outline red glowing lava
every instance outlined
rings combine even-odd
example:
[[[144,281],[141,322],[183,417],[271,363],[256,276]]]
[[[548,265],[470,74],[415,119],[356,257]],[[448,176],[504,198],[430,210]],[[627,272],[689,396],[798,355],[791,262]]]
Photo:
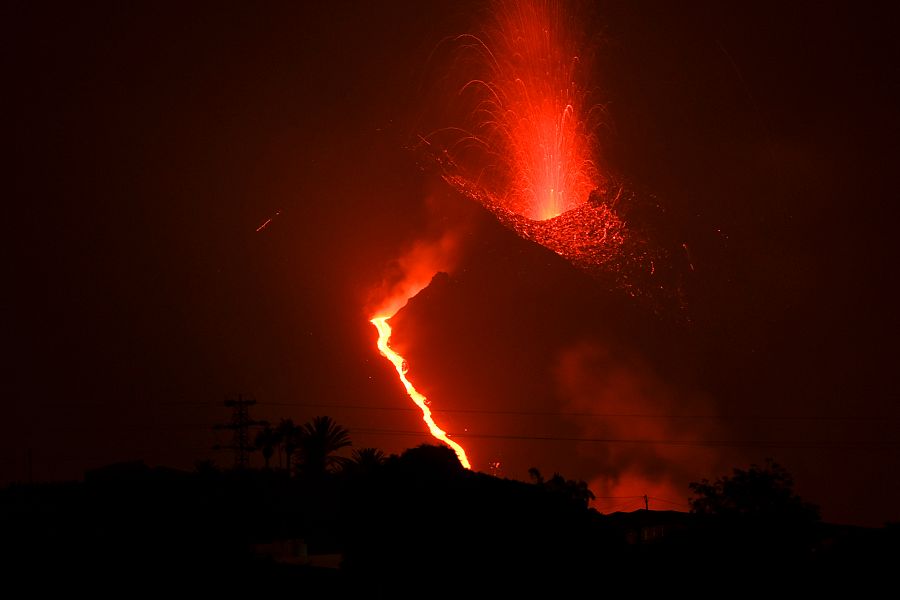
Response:
[[[590,68],[582,55],[577,30],[569,21],[571,17],[556,1],[498,2],[493,4],[491,25],[479,36],[467,35],[457,38],[462,50],[464,67],[479,75],[462,83],[456,103],[467,108],[466,126],[438,131],[434,137],[442,147],[449,147],[451,158],[469,180],[477,183],[497,203],[514,213],[533,220],[551,219],[586,202],[591,191],[603,183],[593,156],[596,142],[587,118],[590,111],[584,86],[580,83]]]
[[[617,178],[598,169],[599,141],[592,132],[599,129],[600,107],[589,100],[593,91],[589,44],[570,5],[554,0],[515,2],[499,1],[492,3],[487,27],[477,35],[468,34],[456,37],[449,78],[460,82],[452,101],[455,120],[421,138],[429,156],[435,160],[445,180],[462,193],[480,202],[502,223],[526,239],[546,247],[590,274],[612,279],[613,284],[634,296],[659,294],[658,253],[625,219],[624,212],[638,200]],[[651,286],[645,278],[656,275]]]
[[[371,319],[378,331],[379,337],[377,344],[380,353],[393,364],[409,396],[421,410],[423,420],[427,425],[432,436],[451,447],[455,452],[462,466],[471,470],[471,466],[464,449],[461,445],[450,439],[446,432],[439,427],[434,421],[427,398],[417,390],[407,377],[408,367],[407,361],[399,354],[390,347],[390,338],[393,333],[388,321],[391,316],[379,316]]]
[[[460,233],[453,228],[449,228],[436,238],[430,239],[426,236],[418,241],[392,263],[382,283],[382,288],[376,295],[376,304],[370,307],[370,321],[378,330],[377,346],[381,354],[391,362],[408,395],[422,412],[422,417],[432,436],[451,447],[457,455],[461,464],[467,469],[471,468],[466,452],[461,445],[454,441],[434,421],[429,402],[424,395],[417,390],[407,376],[408,362],[390,346],[392,329],[388,321],[404,307],[408,301],[429,285],[436,273],[450,270],[458,259]]]
[[[450,185],[485,206],[500,222],[524,238],[552,250],[580,268],[593,273],[613,274],[616,284],[635,296],[642,288],[634,284],[634,267],[653,275],[655,258],[636,233],[628,228],[619,208],[622,202],[633,198],[614,178],[599,172],[594,154],[599,151],[592,121],[593,110],[582,82],[587,79],[591,68],[580,52],[584,49],[584,37],[577,26],[577,17],[556,0],[537,0],[530,2],[493,2],[491,25],[479,36],[469,34],[456,37],[459,54],[453,65],[466,74],[456,91],[457,113],[464,113],[465,124],[445,126],[420,139]],[[370,320],[379,331],[378,349],[393,365],[410,398],[419,407],[432,436],[453,448],[463,466],[471,468],[464,449],[435,424],[428,401],[407,378],[408,367],[404,358],[390,347],[391,328],[387,321],[427,284],[426,273],[434,274],[435,261],[444,260],[454,245],[446,238],[432,248],[426,245],[399,260],[404,274],[394,291],[383,296],[388,299]]]

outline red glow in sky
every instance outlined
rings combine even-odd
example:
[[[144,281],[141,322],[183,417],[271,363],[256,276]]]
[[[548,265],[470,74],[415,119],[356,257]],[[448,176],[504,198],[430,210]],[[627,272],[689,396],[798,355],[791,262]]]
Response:
[[[476,467],[501,457],[504,475],[527,481],[530,466],[595,483],[623,486],[605,495],[652,495],[683,502],[688,482],[774,457],[791,469],[804,497],[821,504],[828,520],[877,525],[900,518],[897,380],[895,266],[898,254],[891,198],[896,195],[897,43],[889,5],[701,2],[632,2],[468,2],[269,4],[168,5],[132,2],[118,10],[72,3],[7,3],[11,148],[16,148],[6,182],[9,276],[5,331],[9,415],[0,447],[0,483],[78,479],[87,468],[137,458],[190,470],[198,458],[231,464],[230,454],[211,451],[211,426],[224,420],[221,397],[243,391],[259,397],[253,418],[302,422],[326,413],[351,430],[355,447],[374,446],[394,454],[431,437],[391,366],[376,352],[372,318],[396,312],[364,304],[369,281],[397,256],[397,240],[419,240],[456,210],[470,220],[460,239],[472,251],[392,319],[394,348],[412,363],[409,378],[430,398],[437,422],[463,443]],[[683,289],[690,319],[662,318],[626,296],[655,292],[672,280]],[[584,354],[575,386],[553,368],[583,342],[611,350],[613,366]],[[571,413],[649,413],[666,426],[655,429],[636,419],[567,416]],[[730,442],[688,455],[659,439]],[[620,371],[650,393],[628,396],[608,381]],[[546,438],[646,439],[643,445],[542,441]],[[440,169],[423,173],[415,133]],[[423,215],[423,198],[442,196],[441,215]],[[626,486],[624,467],[648,482]],[[590,182],[599,195],[569,191]],[[676,491],[650,488],[669,477]]]

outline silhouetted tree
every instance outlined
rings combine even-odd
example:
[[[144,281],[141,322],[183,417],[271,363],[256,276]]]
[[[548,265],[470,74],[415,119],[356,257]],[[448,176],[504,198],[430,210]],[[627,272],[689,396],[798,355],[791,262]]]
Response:
[[[566,480],[566,492],[569,497],[577,503],[584,506],[586,508],[590,506],[590,502],[596,498],[592,491],[588,488],[588,484],[583,480]]]
[[[294,454],[297,448],[301,427],[295,425],[291,419],[282,419],[279,424],[276,430],[276,434],[285,457],[285,468],[289,473],[292,467]]]
[[[404,451],[396,461],[404,469],[415,474],[438,478],[450,475],[454,475],[464,471],[458,457],[453,449],[444,445],[421,444],[421,445]]]
[[[540,486],[544,484],[544,479],[542,475],[536,467],[532,467],[527,470],[529,475],[536,485]]]
[[[691,483],[690,488],[697,497],[689,499],[691,511],[698,514],[737,517],[772,518],[812,522],[819,520],[818,508],[802,500],[793,490],[793,478],[786,469],[771,459],[767,459],[764,468],[753,464],[748,470],[734,469],[732,475],[720,477],[713,482],[706,480]]]
[[[793,490],[793,480],[788,471],[768,458],[764,466],[753,465],[748,469],[734,469],[731,476],[722,476],[711,482],[707,480],[691,483],[690,487],[695,496],[689,500],[692,512],[699,517],[697,532],[705,539],[704,546],[717,549],[714,555],[705,558],[709,561],[715,561],[722,557],[747,564],[797,565],[809,559],[816,544],[819,518],[818,509],[800,498]]]
[[[595,495],[590,491],[586,482],[582,480],[568,480],[558,473],[555,473],[549,480],[545,481],[544,477],[536,467],[532,467],[528,469],[529,475],[536,485],[552,493],[566,498],[584,507],[588,507],[591,500],[595,499]]]
[[[351,458],[353,466],[361,470],[368,471],[372,471],[383,465],[386,461],[386,457],[380,449],[369,447],[353,450]]]
[[[279,432],[271,427],[266,425],[262,430],[258,431],[254,441],[255,447],[261,450],[264,460],[266,470],[270,469],[270,460],[274,452],[276,447],[280,443],[281,436]]]
[[[347,462],[347,458],[333,455],[339,450],[352,444],[349,435],[349,431],[336,423],[330,416],[318,416],[302,426],[297,440],[299,453],[299,466],[303,473],[310,476],[319,477]]]
[[[588,507],[591,500],[596,496],[590,491],[586,482],[582,480],[567,480],[558,473],[554,473],[550,480],[543,484],[546,489],[551,492],[557,494],[566,498],[581,506]]]

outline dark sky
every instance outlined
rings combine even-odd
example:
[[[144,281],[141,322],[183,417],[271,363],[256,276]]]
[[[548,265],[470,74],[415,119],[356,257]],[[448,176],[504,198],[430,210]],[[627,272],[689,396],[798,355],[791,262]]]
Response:
[[[419,423],[388,364],[377,354],[366,308],[390,264],[414,243],[458,231],[461,256],[455,267],[395,317],[396,345],[412,363],[411,377],[444,413],[439,419],[467,446],[477,469],[500,459],[506,476],[526,478],[529,466],[589,480],[598,496],[645,492],[684,504],[688,482],[773,457],[793,471],[801,494],[821,505],[828,520],[871,524],[900,519],[900,412],[898,408],[895,211],[900,81],[894,15],[874,6],[764,3],[598,3],[582,20],[598,47],[596,81],[609,115],[601,137],[605,163],[665,209],[655,233],[666,247],[687,247],[694,270],[685,273],[685,310],[653,311],[504,229],[475,203],[454,193],[409,149],[421,127],[429,87],[448,67],[427,59],[444,37],[479,28],[479,3],[341,3],[334,6],[169,3],[64,5],[8,1],[2,10],[7,146],[4,319],[7,413],[0,426],[0,480],[25,480],[30,448],[35,479],[78,478],[85,468],[133,458],[186,468],[209,455],[228,465],[209,426],[230,416],[218,403],[228,394],[252,393],[260,402],[253,415],[272,420],[330,414],[351,429],[356,446],[376,445],[394,453],[427,440]],[[628,439],[635,443],[533,438]]]

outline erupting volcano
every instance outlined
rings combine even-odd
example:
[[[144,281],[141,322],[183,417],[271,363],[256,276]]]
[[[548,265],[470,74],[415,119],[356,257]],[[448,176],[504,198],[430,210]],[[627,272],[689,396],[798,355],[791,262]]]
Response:
[[[625,221],[623,210],[638,199],[618,179],[598,168],[599,141],[594,133],[601,128],[602,105],[590,102],[594,90],[590,47],[576,11],[553,0],[529,2],[493,2],[486,28],[479,35],[467,34],[453,39],[451,80],[459,80],[451,112],[457,122],[422,137],[424,148],[439,166],[445,180],[462,193],[484,205],[499,221],[529,241],[541,244],[590,274],[611,276],[615,284],[633,295],[644,293],[634,281],[655,273],[658,262],[656,252]]]
[[[454,96],[452,113],[465,116],[460,126],[444,126],[427,136],[420,136],[429,156],[438,163],[444,180],[465,195],[478,201],[504,225],[528,240],[548,248],[590,274],[612,275],[613,284],[635,296],[650,288],[639,283],[638,271],[650,276],[656,272],[656,256],[622,217],[622,207],[636,200],[613,176],[601,174],[596,162],[599,106],[589,103],[590,59],[580,53],[589,48],[575,15],[554,0],[539,0],[532,2],[493,2],[488,25],[481,35],[466,34],[454,38],[452,74],[464,74]],[[406,360],[390,347],[391,328],[387,321],[425,285],[412,278],[401,293],[388,294],[391,304],[378,310],[370,320],[379,331],[378,349],[394,366],[410,398],[417,404],[432,435],[453,448],[464,466],[470,467],[465,451],[435,424],[426,399],[408,380]]]

